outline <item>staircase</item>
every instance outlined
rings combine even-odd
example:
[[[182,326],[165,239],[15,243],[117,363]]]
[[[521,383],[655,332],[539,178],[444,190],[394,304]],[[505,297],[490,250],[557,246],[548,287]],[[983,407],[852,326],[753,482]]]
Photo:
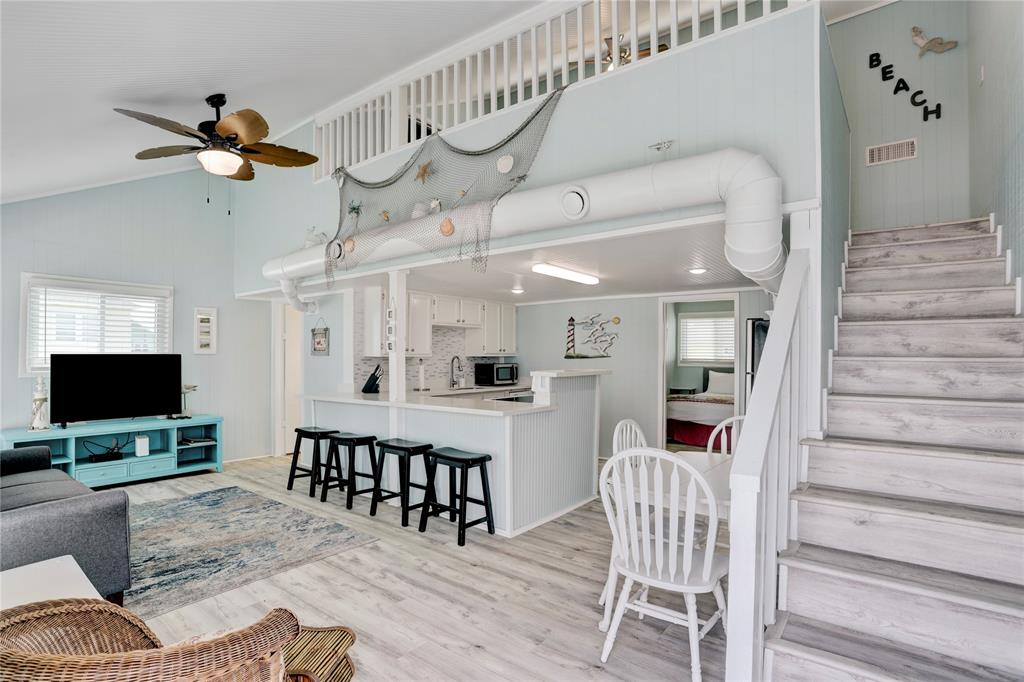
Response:
[[[793,494],[797,541],[780,559],[779,598],[784,614],[767,634],[767,661],[774,681],[869,680],[1024,680],[1024,330],[1019,287],[1007,284],[1007,262],[990,218],[949,223],[852,233],[848,246],[827,405],[827,438],[805,440],[808,482]]]

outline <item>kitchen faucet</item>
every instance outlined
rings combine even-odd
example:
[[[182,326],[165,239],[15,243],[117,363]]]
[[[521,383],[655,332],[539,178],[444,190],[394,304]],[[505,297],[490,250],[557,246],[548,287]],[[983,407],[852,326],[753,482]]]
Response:
[[[460,357],[456,355],[452,357],[450,364],[450,388],[455,388],[458,382],[457,382],[455,377],[456,365],[460,374],[463,370]]]

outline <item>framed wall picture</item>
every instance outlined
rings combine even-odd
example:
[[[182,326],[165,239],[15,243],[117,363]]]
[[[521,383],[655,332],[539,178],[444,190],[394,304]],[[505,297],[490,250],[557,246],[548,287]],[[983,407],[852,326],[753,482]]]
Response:
[[[324,326],[317,326],[311,329],[311,355],[318,356],[325,356],[329,355],[329,329],[324,322]]]
[[[194,311],[193,350],[194,354],[217,354],[217,309],[213,307],[196,307]]]

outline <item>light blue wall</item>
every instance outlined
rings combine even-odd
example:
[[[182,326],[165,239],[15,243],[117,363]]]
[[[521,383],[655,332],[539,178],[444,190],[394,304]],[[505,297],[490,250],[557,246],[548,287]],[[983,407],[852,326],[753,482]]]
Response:
[[[628,66],[598,81],[569,89],[562,98],[523,190],[670,158],[684,157],[735,145],[765,155],[782,177],[785,202],[816,198],[814,120],[814,66],[816,8],[811,6],[757,22],[750,27],[649,62],[634,72]],[[274,286],[259,275],[264,261],[302,247],[303,232],[312,224],[333,233],[338,217],[338,195],[332,181],[310,186],[308,171],[258,167],[256,180],[237,188],[235,289],[240,293]],[[449,141],[461,146],[478,149],[499,139],[532,112],[532,103],[447,134]],[[708,212],[706,208],[684,211],[653,213],[625,221],[550,231],[551,238]],[[414,151],[409,149],[376,160],[357,170],[367,180],[388,177]],[[314,130],[311,124],[279,141],[285,145],[312,148]],[[664,156],[650,150],[647,146],[668,138],[676,143]]]
[[[2,294],[0,298],[2,391],[0,395],[0,425],[7,427],[28,425],[34,379],[18,377],[20,294],[20,273],[24,271],[174,286],[173,352],[182,354],[183,381],[200,385],[199,391],[188,396],[192,411],[224,415],[225,459],[270,454],[269,306],[265,303],[235,300],[233,293],[232,268],[233,245],[226,180],[213,179],[211,203],[206,204],[208,175],[197,170],[22,202],[4,204],[0,213],[0,250],[2,254]],[[192,312],[198,305],[218,308],[218,354],[211,355],[192,354]],[[106,391],[130,392],[145,389],[145,377],[112,377],[110,385],[89,387],[100,401]]]
[[[1017,1],[969,3],[967,13],[968,30],[967,45],[969,68],[968,98],[970,107],[970,131],[971,211],[975,216],[996,212],[996,221],[1004,227],[1004,245],[1014,252],[1014,276],[1024,276],[1024,3]],[[984,67],[984,83],[979,77]]]
[[[890,227],[971,217],[967,89],[968,42],[965,3],[931,0],[909,2],[904,0],[829,26],[829,33],[852,131],[852,225],[854,230]],[[892,94],[896,80],[882,82],[879,68],[868,69],[868,56],[879,51],[884,64],[894,64],[895,76],[905,78],[913,90],[923,89],[930,105],[942,103],[942,119],[923,122],[921,108],[910,105],[908,93]],[[919,141],[918,159],[868,167],[864,163],[864,147],[914,137]],[[918,48],[911,42],[911,26],[920,26],[928,36],[961,41],[958,48],[939,55],[930,53],[918,58]]]
[[[827,350],[835,347],[834,317],[838,314],[837,290],[841,282],[841,269],[844,258],[844,245],[850,226],[850,195],[851,133],[827,29],[822,25],[820,32],[819,59],[819,73],[821,133],[820,149],[822,173],[821,256],[820,288],[821,294],[821,368],[822,386],[827,385],[828,360]]]

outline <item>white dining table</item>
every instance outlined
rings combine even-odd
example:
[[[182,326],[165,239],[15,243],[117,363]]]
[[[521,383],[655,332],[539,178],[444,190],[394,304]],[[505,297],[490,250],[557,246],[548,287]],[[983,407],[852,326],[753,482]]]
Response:
[[[677,451],[669,453],[675,457],[689,464],[703,475],[714,495],[717,503],[719,520],[728,520],[731,497],[729,479],[734,455],[726,455],[719,452],[709,453],[705,451]],[[680,480],[681,501],[679,507],[681,511],[685,509],[685,492],[690,481],[688,477]],[[703,494],[702,501],[696,508],[697,513],[707,516],[707,507],[703,502]],[[663,504],[665,509],[670,509],[670,500],[669,493],[665,492]],[[637,484],[637,495],[636,499],[640,499],[639,489]]]
[[[10,569],[0,572],[0,610],[33,602],[69,598],[93,598],[97,599],[102,598],[72,556],[64,555],[58,557]]]

